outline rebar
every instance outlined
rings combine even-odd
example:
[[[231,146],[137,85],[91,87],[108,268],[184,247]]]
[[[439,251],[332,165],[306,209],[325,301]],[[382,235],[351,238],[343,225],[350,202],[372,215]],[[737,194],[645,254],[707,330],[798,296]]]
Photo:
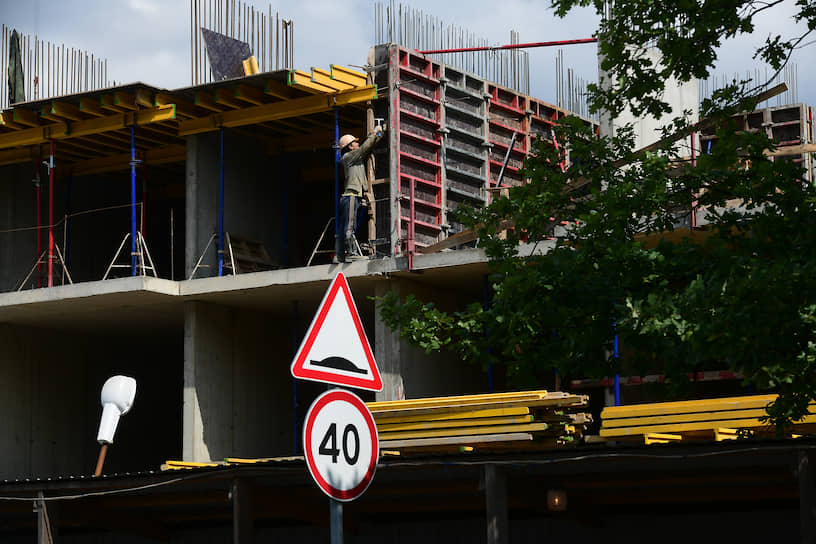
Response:
[[[742,76],[736,72],[731,76],[724,74],[712,74],[707,80],[701,80],[698,86],[698,98],[700,103],[707,99],[711,99],[716,91],[720,90],[730,85],[745,83],[748,90],[761,87],[769,88],[783,82],[787,84],[788,89],[775,97],[758,104],[756,109],[771,107],[770,101],[775,101],[775,106],[794,104],[798,103],[800,98],[799,91],[798,63],[790,63],[777,72],[769,75],[767,65],[762,73],[759,68],[754,68],[753,75],[749,70]]]
[[[40,100],[59,95],[77,93],[101,88],[111,85],[107,78],[107,59],[94,57],[87,51],[40,39],[38,35],[23,34],[19,32],[25,85],[25,101]],[[0,48],[0,73],[8,75],[9,51],[9,41],[14,29],[2,23],[0,30],[2,41]],[[7,85],[0,85],[0,110],[10,107]],[[89,65],[101,75],[98,80],[87,77]],[[89,54],[92,60],[88,62]]]

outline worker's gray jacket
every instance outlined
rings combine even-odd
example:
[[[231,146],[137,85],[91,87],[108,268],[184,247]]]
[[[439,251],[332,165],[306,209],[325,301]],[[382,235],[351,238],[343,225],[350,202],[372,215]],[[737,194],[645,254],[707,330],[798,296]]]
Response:
[[[346,153],[339,159],[344,168],[345,176],[345,182],[343,196],[362,196],[367,186],[367,179],[365,167],[365,162],[373,150],[375,145],[382,137],[382,135],[370,134],[358,149]]]

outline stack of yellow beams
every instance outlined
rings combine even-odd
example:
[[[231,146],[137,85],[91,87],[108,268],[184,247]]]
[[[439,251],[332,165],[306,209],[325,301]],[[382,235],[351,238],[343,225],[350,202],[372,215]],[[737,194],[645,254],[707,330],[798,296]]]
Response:
[[[531,391],[507,393],[429,398],[397,401],[367,403],[377,425],[381,450],[470,451],[475,448],[486,449],[531,447],[550,447],[577,442],[582,437],[584,426],[591,422],[591,415],[583,413],[566,413],[570,410],[586,406],[587,397],[560,392]]]
[[[756,395],[739,397],[607,407],[601,412],[602,426],[600,432],[602,438],[619,440],[628,439],[642,440],[647,443],[663,443],[682,439],[699,438],[722,440],[737,438],[738,431],[753,433],[775,433],[775,428],[762,421],[767,405],[775,400],[776,395]],[[809,431],[808,426],[816,423],[816,415],[809,415],[794,425],[794,430],[800,432]],[[811,412],[816,413],[816,403],[811,403]]]

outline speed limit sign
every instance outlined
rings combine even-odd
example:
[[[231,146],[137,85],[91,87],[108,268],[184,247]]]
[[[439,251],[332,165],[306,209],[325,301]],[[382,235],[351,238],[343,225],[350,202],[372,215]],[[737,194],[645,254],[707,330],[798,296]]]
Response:
[[[340,501],[351,501],[361,495],[367,488],[373,478],[379,454],[378,434],[374,420],[369,410],[360,398],[346,390],[334,389],[321,394],[312,404],[306,416],[303,435],[303,445],[308,468],[317,485],[329,496]]]

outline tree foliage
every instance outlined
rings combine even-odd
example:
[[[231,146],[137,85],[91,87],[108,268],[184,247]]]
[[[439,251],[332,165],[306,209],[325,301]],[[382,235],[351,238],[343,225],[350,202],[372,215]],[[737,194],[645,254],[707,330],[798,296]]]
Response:
[[[487,208],[464,211],[460,220],[481,232],[480,243],[490,258],[493,297],[489,309],[476,304],[451,314],[411,297],[386,296],[379,305],[385,320],[407,340],[430,351],[447,349],[472,362],[504,365],[512,384],[532,385],[543,370],[555,369],[572,376],[600,377],[615,374],[623,364],[627,372],[663,372],[675,385],[687,381],[690,372],[728,367],[743,374],[747,383],[781,395],[769,409],[769,420],[783,427],[804,415],[816,389],[816,193],[794,161],[773,161],[766,154],[776,146],[761,132],[743,132],[732,116],[756,106],[749,96],[757,91],[747,82],[735,82],[702,103],[701,114],[716,131],[717,142],[691,163],[687,147],[668,144],[650,153],[634,153],[632,131],[624,129],[612,137],[597,138],[582,120],[568,117],[555,131],[559,141],[568,141],[572,166],[561,169],[562,152],[543,142],[524,168],[530,183],[510,189],[509,197],[497,199]],[[577,6],[593,5],[603,18],[598,33],[604,69],[617,85],[591,89],[591,107],[615,114],[628,107],[638,115],[660,115],[670,111],[661,98],[665,81],[707,76],[723,38],[753,31],[754,19],[779,3],[663,0],[612,3],[584,0],[554,0],[552,5],[561,17]],[[772,36],[755,54],[778,70],[806,34],[787,39]],[[804,0],[798,0],[796,17],[811,31],[816,27],[816,6]],[[678,231],[694,205],[709,224],[704,231]],[[663,60],[658,65],[642,60],[644,47],[658,48]],[[501,220],[513,219],[516,227],[503,238],[495,234]],[[667,133],[686,130],[689,120],[679,117],[666,129]],[[624,350],[620,362],[611,356],[616,334]]]

